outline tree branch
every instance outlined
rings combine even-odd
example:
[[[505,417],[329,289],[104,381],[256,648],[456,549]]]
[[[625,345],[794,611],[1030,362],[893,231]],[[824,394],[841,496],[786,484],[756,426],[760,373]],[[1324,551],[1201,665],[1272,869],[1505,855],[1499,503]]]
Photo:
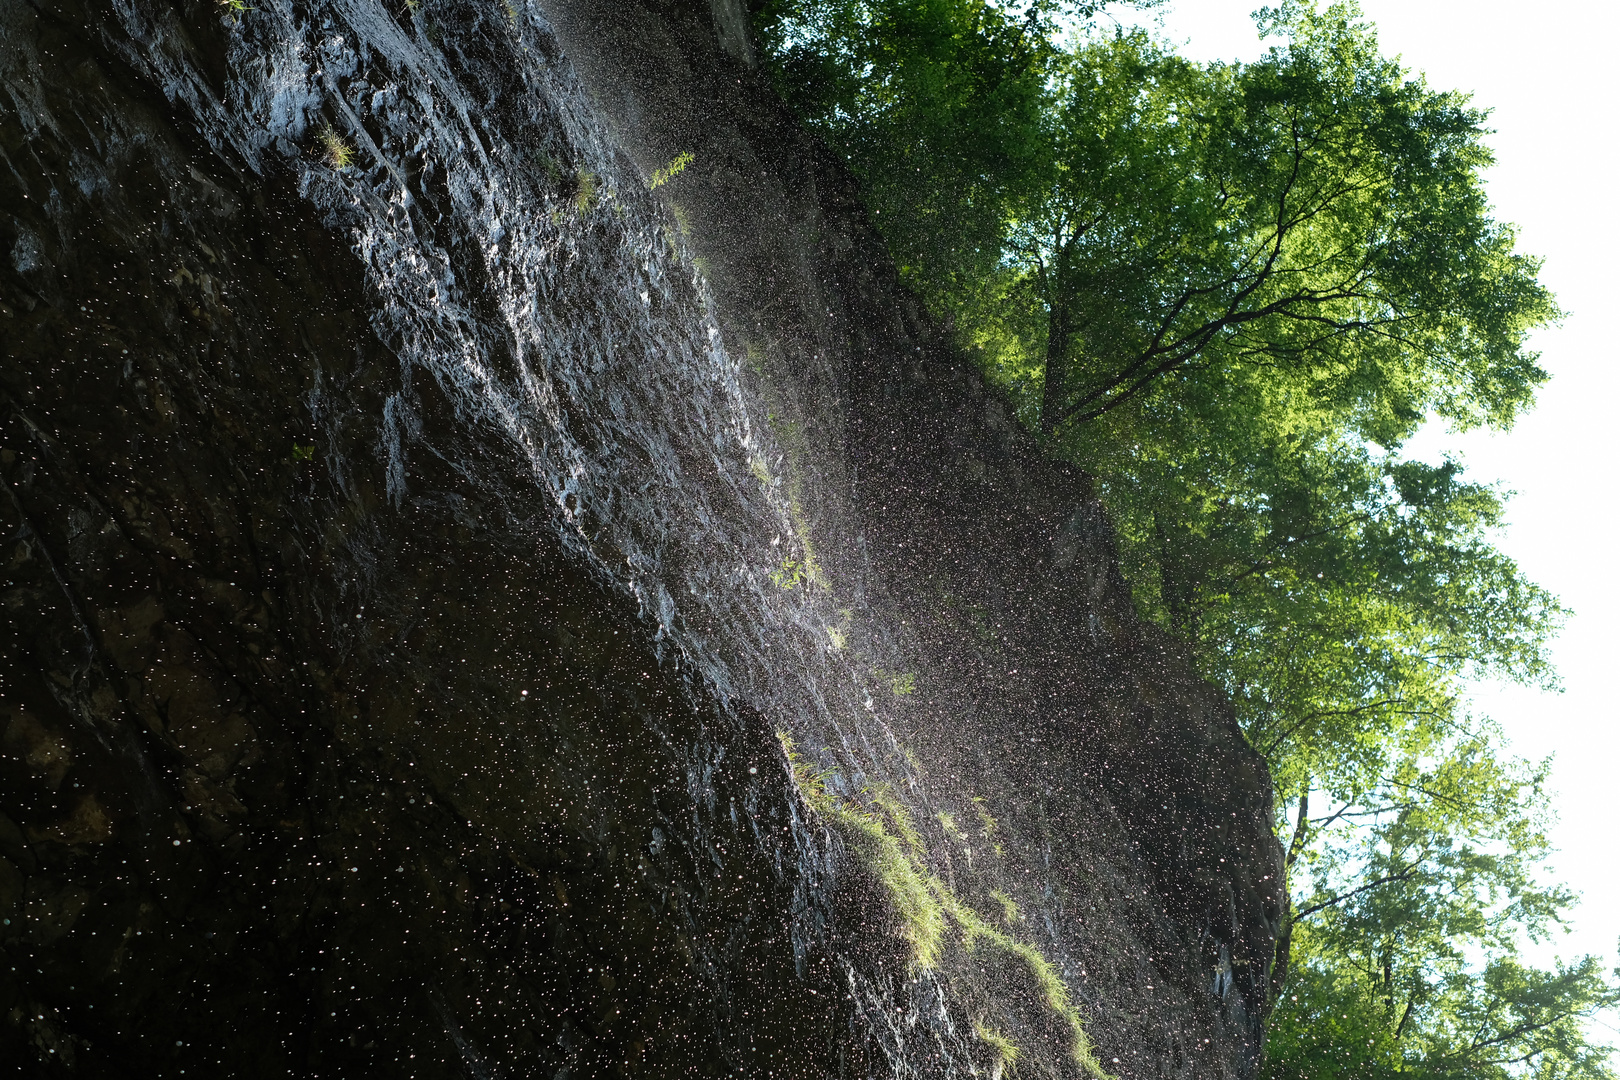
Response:
[[[1296,916],[1296,921],[1307,917],[1317,912],[1336,905],[1357,895],[1384,884],[1408,880],[1416,876],[1417,864],[1413,864],[1405,870],[1376,879],[1359,887],[1303,909]]]

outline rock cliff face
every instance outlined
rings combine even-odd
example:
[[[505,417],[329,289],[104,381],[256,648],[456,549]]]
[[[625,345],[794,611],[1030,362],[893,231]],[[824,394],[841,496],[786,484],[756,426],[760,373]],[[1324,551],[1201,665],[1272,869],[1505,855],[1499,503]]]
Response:
[[[1231,1077],[1252,1072],[1278,902],[1268,780],[1218,695],[1131,613],[1102,511],[1081,472],[1044,461],[900,287],[844,173],[778,109],[755,72],[741,4],[547,2],[0,0],[0,469],[5,575],[0,592],[0,1058],[27,1076],[897,1076],[1080,1075],[1087,1052],[1117,1077]],[[694,163],[654,192],[651,171],[685,151]]]

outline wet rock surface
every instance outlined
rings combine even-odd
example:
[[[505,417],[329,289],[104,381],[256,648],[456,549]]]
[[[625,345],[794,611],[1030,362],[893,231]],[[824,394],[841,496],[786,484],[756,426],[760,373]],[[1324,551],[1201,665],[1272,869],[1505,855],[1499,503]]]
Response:
[[[888,882],[801,793],[779,731],[837,799],[890,799],[916,830],[915,865],[1048,961],[1075,997],[1104,1066],[1120,1076],[1240,1076],[1252,1065],[1275,907],[1268,785],[1217,695],[1130,614],[1104,518],[1081,472],[1044,463],[897,285],[841,171],[790,125],[751,69],[738,5],[258,4],[0,1],[0,342],[0,555],[0,1060],[23,1075],[142,1076],[967,1076],[1002,1072],[996,1031],[1022,1046],[1024,1069],[1077,1073],[1028,970],[964,939],[921,968]],[[645,179],[683,149],[695,165],[655,193]]]
[[[833,580],[855,576],[870,593],[867,605],[894,625],[927,693],[889,718],[936,810],[972,821],[982,803],[1014,857],[974,871],[964,838],[938,837],[955,854],[959,888],[993,911],[998,891],[1045,921],[1044,945],[1079,990],[1105,1066],[1130,1075],[1214,1075],[1251,1069],[1263,1022],[1265,984],[1277,922],[1281,855],[1271,834],[1271,781],[1218,693],[1195,676],[1182,648],[1137,621],[1115,557],[1112,527],[1081,470],[1045,460],[980,377],[905,291],[861,207],[856,183],[776,106],[751,54],[726,36],[727,3],[597,5],[557,0],[553,17],[593,96],[644,170],[687,150],[696,162],[667,193],[711,263],[709,275],[726,338],[748,351],[757,385],[803,474],[801,516],[825,534],[859,537],[859,544],[829,545]]]

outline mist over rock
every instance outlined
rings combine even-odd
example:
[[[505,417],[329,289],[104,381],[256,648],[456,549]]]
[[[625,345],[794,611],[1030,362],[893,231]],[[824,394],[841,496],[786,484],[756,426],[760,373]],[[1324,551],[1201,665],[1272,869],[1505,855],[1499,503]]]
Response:
[[[1117,566],[1111,528],[1083,472],[1046,459],[900,282],[845,170],[782,109],[757,73],[742,4],[535,2],[0,3],[0,340],[0,510],[6,537],[0,710],[0,1058],[35,1076],[1001,1076],[1238,1077],[1253,1073],[1281,900],[1269,780],[1222,699],[1169,640],[1138,622]]]

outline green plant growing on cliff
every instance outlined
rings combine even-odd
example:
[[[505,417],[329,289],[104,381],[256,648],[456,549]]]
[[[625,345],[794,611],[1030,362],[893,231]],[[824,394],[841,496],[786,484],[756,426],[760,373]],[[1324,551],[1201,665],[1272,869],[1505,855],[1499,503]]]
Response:
[[[899,839],[886,827],[880,814],[853,804],[836,796],[825,783],[830,771],[818,772],[799,754],[789,733],[777,732],[798,787],[809,806],[829,824],[838,828],[867,868],[882,885],[895,908],[904,935],[911,944],[915,961],[924,968],[933,968],[938,960],[945,928],[945,912],[929,883],[929,875],[914,859]],[[913,829],[910,838],[921,844]]]
[[[985,808],[985,799],[981,796],[971,796],[971,801],[976,815],[979,820],[983,836],[987,839],[993,836],[997,832],[998,824]]]
[[[873,668],[872,673],[887,686],[891,693],[898,697],[908,696],[916,692],[917,687],[916,676],[914,672],[897,672],[889,671],[883,668]]]
[[[795,589],[808,580],[808,574],[804,563],[789,557],[784,557],[780,565],[769,573],[769,579],[778,587],[785,590]]]
[[[929,868],[925,841],[903,802],[884,784],[869,784],[861,794],[864,804],[842,798],[831,790],[826,780],[834,770],[817,771],[800,755],[789,733],[777,733],[796,783],[807,804],[845,839],[870,874],[880,883],[894,907],[902,933],[912,947],[914,961],[922,968],[935,969],[950,959],[952,946],[959,946],[966,957],[981,949],[996,954],[1003,964],[1028,974],[1041,1004],[1062,1020],[1071,1038],[1067,1054],[1083,1071],[1099,1080],[1110,1080],[1096,1059],[1082,1019],[1069,990],[1049,960],[1040,951],[990,923],[959,898],[947,883]],[[945,963],[947,979],[964,977]],[[987,1039],[997,1050],[1018,1048]]]
[[[790,590],[802,585],[827,588],[827,581],[816,559],[814,545],[802,521],[796,537],[803,556],[797,559],[785,555],[779,567],[769,573],[770,580],[780,588]]]
[[[649,189],[655,190],[669,182],[685,170],[694,161],[694,155],[688,151],[680,154],[666,166],[654,170],[649,183]]]
[[[1006,961],[1022,967],[1032,978],[1043,1004],[1055,1014],[1063,1018],[1075,1038],[1070,1055],[1089,1075],[1101,1078],[1108,1076],[1096,1059],[1067,985],[1059,976],[1056,969],[1040,951],[992,925],[956,898],[940,880],[934,877],[933,883],[945,909],[960,930],[963,946],[970,953],[981,946],[996,952]]]
[[[542,150],[536,150],[533,155],[536,162],[542,169],[551,185],[555,188],[561,186],[563,179],[563,172],[561,167],[551,154]]]
[[[1003,846],[996,838],[998,828],[996,820],[988,812],[985,808],[985,799],[981,796],[973,796],[971,801],[980,823],[982,838],[989,843],[991,851],[998,857],[1004,854]]]
[[[330,167],[337,170],[345,169],[352,165],[354,160],[354,152],[348,144],[328,123],[318,131],[316,137],[322,160]]]
[[[581,216],[586,215],[597,206],[599,199],[598,181],[594,173],[581,166],[576,169],[573,203],[576,212]]]
[[[1003,1073],[1016,1076],[1016,1062],[1019,1056],[1019,1051],[1016,1045],[1004,1035],[980,1022],[976,1021],[973,1026],[977,1037],[991,1047],[996,1057],[992,1076],[999,1076]]]

